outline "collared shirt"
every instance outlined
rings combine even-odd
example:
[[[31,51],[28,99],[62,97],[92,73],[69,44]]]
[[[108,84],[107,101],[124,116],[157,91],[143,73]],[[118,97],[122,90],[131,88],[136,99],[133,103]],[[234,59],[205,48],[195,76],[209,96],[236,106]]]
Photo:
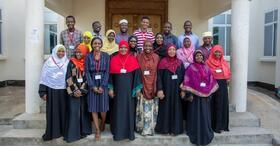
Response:
[[[130,35],[127,33],[118,33],[116,36],[116,43],[119,44],[121,40],[122,41],[123,40],[128,41],[128,39]]]
[[[178,49],[179,49],[178,42],[178,38],[174,35],[170,33],[170,34],[167,35],[163,34],[164,42],[166,45],[171,44],[175,45],[177,48]]]
[[[99,38],[103,39],[103,36],[101,34],[97,34],[94,32],[92,32],[93,38],[95,37],[99,37]]]
[[[60,44],[63,44],[64,45],[66,49],[67,57],[70,58],[74,56],[75,54],[75,47],[81,43],[82,41],[82,32],[76,29],[75,28],[74,32],[69,32],[68,29],[65,30],[60,33]]]
[[[136,36],[138,41],[137,40],[137,44],[138,50],[142,50],[141,51],[143,50],[143,45],[145,40],[148,39],[152,41],[152,43],[154,42],[155,38],[154,33],[151,31],[143,32],[141,31],[143,30],[139,29],[137,30],[132,34]]]
[[[197,35],[191,32],[189,36],[191,38],[191,42],[195,47],[195,49],[198,49],[199,47],[199,39]],[[178,37],[178,47],[181,48],[183,47],[183,43],[184,39],[186,36],[186,34],[184,33],[179,36]]]

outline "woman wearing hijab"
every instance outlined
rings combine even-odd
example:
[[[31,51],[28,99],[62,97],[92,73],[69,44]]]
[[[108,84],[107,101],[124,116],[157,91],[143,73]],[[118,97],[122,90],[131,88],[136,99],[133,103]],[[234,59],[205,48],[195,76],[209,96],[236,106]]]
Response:
[[[191,38],[187,36],[186,36],[183,41],[183,47],[177,50],[177,58],[183,62],[185,68],[187,68],[192,62],[193,64],[193,54],[195,50],[195,48],[191,43]]]
[[[91,53],[87,55],[86,59],[86,63],[85,70],[87,81],[89,87],[88,100],[88,109],[92,114],[92,116],[96,132],[95,136],[96,140],[100,140],[101,134],[100,134],[105,128],[106,113],[109,109],[108,85],[109,75],[109,67],[110,57],[107,53],[103,52],[101,52],[102,44],[102,40],[98,37],[96,37],[92,39],[91,45],[93,49]],[[101,113],[101,125],[99,125],[98,117],[98,113]]]
[[[135,56],[137,56],[138,51],[139,52],[137,48],[137,37],[133,35],[128,38],[129,48],[130,52]]]
[[[87,46],[89,50],[90,53],[92,51],[91,42],[91,41],[93,37],[91,32],[89,31],[85,31],[87,32],[84,32],[83,36],[83,40],[82,44]]]
[[[42,99],[46,102],[46,129],[45,133],[42,137],[44,141],[55,139],[65,135],[65,125],[66,119],[65,121],[66,105],[66,85],[65,80],[68,62],[69,62],[66,55],[66,48],[62,45],[56,45],[52,51],[52,55],[47,59],[43,66],[41,74],[39,89],[39,94]]]
[[[161,134],[168,134],[177,135],[183,133],[183,125],[182,104],[180,94],[181,90],[180,89],[180,84],[182,83],[184,75],[184,66],[180,60],[176,58],[176,45],[170,45],[167,49],[167,57],[163,58],[160,62],[158,66],[157,83],[157,95],[160,99],[159,102],[159,106],[157,122],[156,126],[155,131]]]
[[[88,111],[87,104],[87,92],[88,92],[85,74],[84,63],[85,65],[85,58],[88,53],[88,48],[86,45],[80,44],[76,49],[76,53],[75,57],[71,58],[68,65],[66,76],[66,83],[68,96],[68,100],[66,124],[66,133],[64,139],[68,142],[72,142],[80,139],[83,138],[92,133],[90,114]]]
[[[187,135],[189,136],[191,143],[198,145],[205,145],[209,144],[212,140],[214,136],[213,129],[212,131],[211,124],[210,99],[210,95],[218,89],[218,85],[216,81],[212,75],[210,70],[204,63],[204,58],[202,50],[196,50],[194,53],[194,63],[188,66],[185,72],[184,81],[182,86],[182,90],[186,91],[186,96],[185,97],[188,102],[187,109]]]
[[[117,55],[113,56],[110,62],[110,69],[109,92],[109,96],[114,98],[113,109],[111,113],[112,114],[111,127],[113,138],[116,141],[125,139],[134,140],[135,138],[134,132],[135,118],[135,102],[136,98],[141,96],[142,83],[141,82],[141,70],[136,58],[130,53],[129,48],[128,42],[122,40],[119,44],[119,51]]]
[[[228,83],[231,76],[231,72],[228,64],[224,59],[224,55],[222,47],[219,45],[215,45],[211,50],[211,52],[207,61],[206,62],[212,73],[212,74],[217,81],[219,86],[219,88],[213,95],[211,99],[212,105],[212,128],[214,132],[221,133],[221,131],[229,131],[229,111],[228,90]]]
[[[103,47],[101,49],[102,52],[105,52],[109,54],[109,55],[116,54],[114,53],[118,52],[118,45],[115,41],[115,38],[116,34],[114,30],[111,29],[107,31],[105,35],[105,38],[103,40]]]
[[[154,134],[154,130],[156,123],[158,111],[158,99],[154,97],[156,97],[156,90],[157,70],[157,66],[159,62],[159,56],[153,52],[153,48],[152,43],[150,40],[146,40],[143,45],[143,53],[139,54],[137,57],[137,59],[140,65],[141,71],[141,76],[143,84],[142,93],[143,96],[137,97],[136,120],[136,131],[145,136],[146,135],[152,135]]]
[[[163,35],[164,34],[158,33],[157,33],[155,37],[155,40],[153,45],[154,51],[154,52],[160,56],[160,58],[163,58],[167,56],[166,45],[164,42]]]

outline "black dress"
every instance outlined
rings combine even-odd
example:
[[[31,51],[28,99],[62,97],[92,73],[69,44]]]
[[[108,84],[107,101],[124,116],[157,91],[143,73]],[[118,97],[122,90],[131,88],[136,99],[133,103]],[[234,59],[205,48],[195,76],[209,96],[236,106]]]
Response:
[[[64,89],[53,89],[45,85],[41,84],[39,86],[39,93],[40,97],[42,97],[46,94],[47,95],[46,106],[46,129],[44,134],[42,137],[44,141],[52,140],[53,139],[58,138],[65,135],[66,113],[66,90]]]
[[[135,103],[136,97],[135,99],[136,93],[137,91],[141,90],[142,86],[141,81],[141,75],[140,77],[141,72],[140,69],[138,69],[131,72],[123,74],[110,74],[109,84],[109,88],[114,90],[115,98],[114,96],[113,104],[113,108],[111,112],[111,131],[113,135],[113,139],[117,141],[120,140],[126,139],[133,140],[135,139],[134,131],[135,125]]]
[[[184,67],[182,63],[177,69],[176,72],[178,79],[172,79],[172,75],[174,75],[173,73],[166,69],[162,69],[158,70],[157,89],[157,91],[162,90],[163,90],[165,96],[163,100],[159,100],[159,106],[157,122],[155,129],[156,132],[162,134],[172,134],[177,135],[183,133],[183,125],[182,104],[182,100],[180,96],[180,85],[183,81],[184,73]]]
[[[85,75],[80,72],[72,62],[71,60],[68,65],[66,76],[67,91],[68,95],[67,97],[68,99],[68,103],[66,115],[66,130],[64,139],[68,142],[72,142],[80,139],[92,133],[90,114],[88,111],[87,98],[87,88],[86,79]],[[74,92],[75,90],[79,90],[81,91],[83,96],[79,97],[74,97]],[[83,81],[79,83],[77,80],[79,74],[83,76],[82,77]]]
[[[217,82],[219,86],[218,90],[213,94],[211,99],[212,115],[212,129],[215,131],[219,131],[223,130],[225,131],[229,131],[229,105],[228,94],[228,90],[227,81],[224,79],[217,79]]]
[[[211,119],[210,102],[210,98],[208,97],[200,97],[196,95],[193,94],[193,100],[192,102],[188,102],[187,109],[187,121],[186,125],[187,129],[187,135],[189,136],[191,143],[198,145],[205,145],[209,144],[212,140],[214,136],[213,129],[212,131],[211,124]]]

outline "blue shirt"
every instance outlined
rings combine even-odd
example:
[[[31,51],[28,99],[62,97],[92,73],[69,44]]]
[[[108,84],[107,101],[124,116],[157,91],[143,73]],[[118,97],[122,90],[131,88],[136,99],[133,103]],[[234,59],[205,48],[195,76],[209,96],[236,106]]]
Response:
[[[191,42],[195,47],[195,49],[198,49],[200,47],[199,43],[199,39],[197,35],[191,32],[189,36],[191,38]],[[182,48],[183,46],[183,41],[186,36],[186,34],[184,33],[178,36],[178,48]]]

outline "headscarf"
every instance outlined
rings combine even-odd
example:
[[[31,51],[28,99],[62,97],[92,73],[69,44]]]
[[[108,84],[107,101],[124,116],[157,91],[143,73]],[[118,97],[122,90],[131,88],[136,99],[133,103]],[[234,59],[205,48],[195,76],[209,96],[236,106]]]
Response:
[[[127,53],[124,55],[123,56],[120,52],[120,50],[117,55],[113,56],[111,60],[110,61],[110,73],[113,74],[117,74],[121,73],[121,69],[125,69],[127,74],[128,73],[131,72],[139,68],[141,68],[140,67],[137,60],[134,56],[130,54],[128,42],[123,40],[119,44],[119,48],[121,48],[121,46],[125,45],[128,49]]]
[[[83,37],[89,37],[90,39],[90,43],[92,41],[93,37],[92,33],[89,31],[85,31],[83,35]],[[84,41],[84,39],[82,43],[82,44],[87,46],[89,50],[90,53],[92,50],[91,43],[86,44]]]
[[[134,53],[138,52],[137,51],[137,43],[138,39],[135,35],[131,35],[128,39],[128,44],[133,37],[136,41],[135,47],[133,49],[129,44],[129,50]]]
[[[209,67],[215,79],[229,79],[231,76],[231,72],[228,64],[224,59],[224,53],[222,47],[219,45],[215,45],[211,50],[210,56],[206,62],[206,63]],[[220,58],[216,58],[215,56],[215,52],[217,51],[221,53],[221,57]]]
[[[141,76],[143,84],[143,90],[144,98],[148,99],[152,99],[155,97],[156,89],[157,70],[157,66],[159,62],[159,56],[152,51],[150,54],[145,53],[145,44],[148,42],[153,43],[149,40],[145,40],[144,45],[144,49],[142,53],[137,56],[137,59],[139,63],[142,72]],[[145,71],[148,70],[150,74],[148,75],[144,75],[144,71]]]
[[[52,55],[47,59],[43,66],[41,74],[40,83],[54,89],[65,89],[66,87],[65,79],[66,75],[67,68],[69,61],[67,57],[66,50],[64,46],[59,44],[54,47],[52,51]],[[58,50],[59,50],[62,49],[65,51],[65,55],[61,58],[60,59],[57,55]]]
[[[161,57],[166,57],[167,55],[167,50],[166,52],[167,46],[172,45],[170,44],[165,44],[164,40],[163,39],[163,44],[159,45],[159,43],[158,45],[156,39],[158,35],[162,35],[163,37],[163,34],[161,33],[157,33],[155,36],[155,40],[153,44],[154,52],[156,53]]]
[[[183,47],[177,50],[177,58],[181,60],[183,63],[185,68],[187,68],[191,62],[192,64],[193,62],[193,54],[195,50],[195,48],[193,44],[191,43],[191,44],[189,48],[185,48],[183,44]],[[185,37],[183,42],[187,39],[189,39],[190,41],[191,42],[191,39],[189,36],[187,36]]]
[[[198,96],[203,97],[207,97],[209,96],[217,90],[219,86],[218,85],[216,81],[212,75],[210,69],[203,63],[205,62],[196,62],[195,59],[196,54],[200,53],[204,56],[203,52],[200,50],[196,50],[194,53],[194,63],[188,66],[185,72],[183,85],[182,89],[185,90],[186,90]]]
[[[107,31],[105,37],[103,41],[103,48],[102,46],[101,51],[108,53],[110,55],[118,51],[118,46],[115,41],[115,38],[114,41],[110,42],[109,43],[108,37],[110,33],[114,33],[116,37],[116,34],[114,30],[111,29]]]
[[[76,59],[78,58],[74,57],[70,59],[81,72],[84,72],[84,68],[85,60],[86,55],[89,53],[89,49],[88,49],[87,45],[81,44],[76,48],[76,52],[79,51],[82,53],[83,57],[80,59]]]
[[[176,54],[174,57],[170,57],[168,54],[168,50],[172,47],[174,47],[176,50],[176,46],[172,44],[170,44],[167,48],[166,53],[167,51],[167,57],[163,58],[160,62],[158,66],[158,69],[166,69],[173,73],[175,73],[177,69],[181,64],[182,63],[176,56]]]

